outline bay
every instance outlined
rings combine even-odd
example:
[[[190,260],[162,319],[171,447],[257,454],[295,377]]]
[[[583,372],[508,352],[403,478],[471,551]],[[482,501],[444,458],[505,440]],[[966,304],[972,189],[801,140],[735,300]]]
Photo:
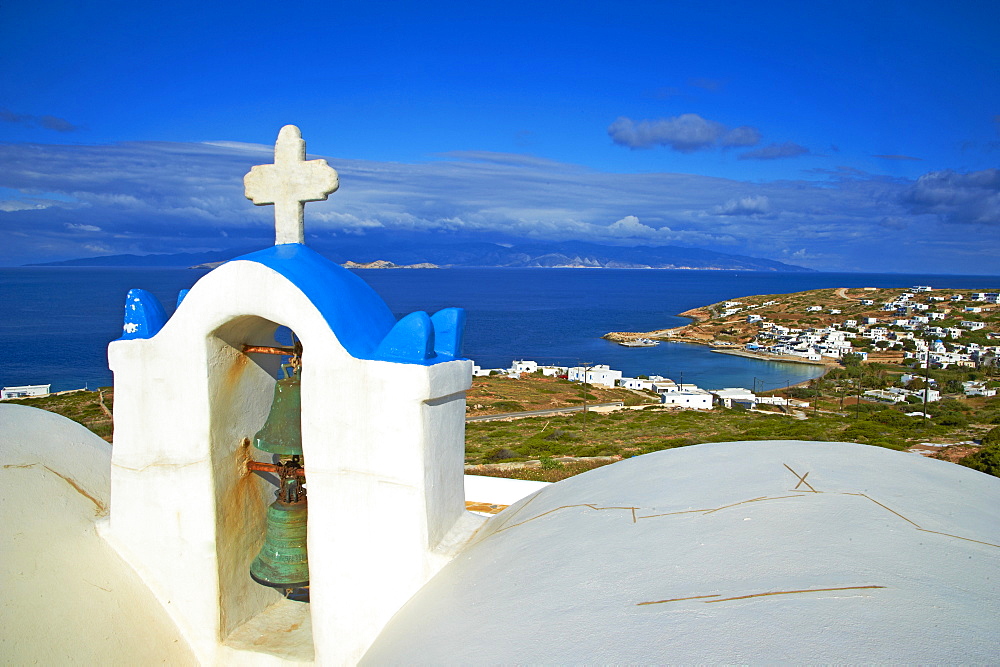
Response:
[[[668,342],[652,348],[625,348],[600,338],[606,331],[643,331],[685,324],[676,313],[726,299],[759,294],[775,294],[829,287],[909,287],[915,285],[997,291],[1000,277],[838,273],[797,273],[591,269],[469,269],[356,271],[380,294],[398,318],[417,309],[433,313],[442,307],[459,306],[468,311],[464,354],[484,367],[507,367],[516,358],[560,365],[605,363],[629,376],[654,373],[711,389],[733,386],[775,388],[817,376],[821,371],[817,366],[761,361],[714,353],[702,346]],[[190,269],[25,267],[0,269],[0,338],[4,349],[0,371],[0,386],[52,383],[52,391],[112,384],[106,357],[107,344],[120,335],[125,293],[136,286],[154,293],[172,313],[178,290],[192,286],[207,271]]]

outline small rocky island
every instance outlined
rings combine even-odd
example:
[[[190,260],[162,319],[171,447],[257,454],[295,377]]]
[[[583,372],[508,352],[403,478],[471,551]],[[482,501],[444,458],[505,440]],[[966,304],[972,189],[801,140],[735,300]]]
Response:
[[[442,267],[435,264],[427,262],[407,265],[398,265],[390,261],[384,260],[377,260],[365,263],[354,262],[349,260],[341,265],[345,268],[350,269],[437,269]]]

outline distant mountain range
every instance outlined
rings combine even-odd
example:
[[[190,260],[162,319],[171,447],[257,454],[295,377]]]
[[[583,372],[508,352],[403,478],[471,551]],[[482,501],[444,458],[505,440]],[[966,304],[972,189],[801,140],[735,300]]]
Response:
[[[638,247],[609,246],[579,241],[554,242],[536,241],[504,244],[478,241],[430,242],[397,236],[376,239],[369,237],[339,239],[310,246],[337,263],[368,263],[381,260],[400,265],[430,263],[442,267],[579,268],[632,268],[803,272],[812,270],[776,261],[678,246]],[[242,248],[214,252],[141,255],[113,255],[28,265],[30,266],[187,267],[221,263],[260,248]]]

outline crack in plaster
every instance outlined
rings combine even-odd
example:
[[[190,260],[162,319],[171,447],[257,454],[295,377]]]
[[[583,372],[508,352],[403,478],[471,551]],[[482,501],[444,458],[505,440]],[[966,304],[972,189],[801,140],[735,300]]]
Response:
[[[11,464],[3,465],[4,469],[23,469],[37,467],[43,468],[66,482],[77,492],[92,502],[95,506],[95,516],[101,516],[106,514],[108,509],[104,503],[86,491],[80,484],[70,477],[62,474],[43,464],[37,463],[31,463],[27,464]]]
[[[643,508],[629,506],[619,507],[602,507],[589,503],[583,503],[559,506],[516,523],[510,523],[514,518],[522,513],[539,495],[540,491],[531,496],[515,513],[508,517],[504,516],[505,512],[500,512],[497,516],[503,523],[484,538],[520,526],[558,511],[576,507],[585,507],[596,511],[609,510],[630,510],[633,525],[639,520],[684,514],[698,513],[706,515],[726,509],[750,503],[791,498],[806,498],[816,495],[837,495],[862,497],[881,507],[910,524],[919,531],[971,542],[993,547],[1000,548],[1000,544],[996,544],[948,533],[926,529],[900,513],[864,493],[856,492],[819,492],[804,480],[809,472],[799,475],[786,464],[782,464],[810,489],[811,494],[804,491],[784,496],[762,496],[725,505],[715,508],[694,509],[639,516],[635,512]]]
[[[119,463],[112,463],[113,467],[134,472],[143,472],[151,468],[181,468],[204,463],[207,459],[192,461],[181,463],[175,463],[160,461],[155,461],[140,467],[131,467],[123,465]]]
[[[705,604],[781,595],[827,592],[878,589],[883,589],[887,586],[877,585],[864,585],[862,586],[834,587],[829,588],[807,589],[763,592],[723,598],[720,594],[703,595],[652,601],[636,603],[636,606],[650,605],[689,600],[702,600]],[[719,598],[717,599],[703,599],[705,598]]]

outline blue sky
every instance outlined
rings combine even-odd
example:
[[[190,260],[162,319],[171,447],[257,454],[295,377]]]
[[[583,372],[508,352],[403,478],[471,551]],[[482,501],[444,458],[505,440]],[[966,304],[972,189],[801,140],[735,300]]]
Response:
[[[251,165],[263,163],[281,125],[301,126],[311,155],[325,157],[341,172],[341,192],[307,208],[307,231],[315,238],[397,229],[480,239],[576,239],[623,245],[681,245],[763,257],[823,270],[1000,274],[1000,2],[678,3],[457,3],[65,2],[14,0],[0,5],[0,265],[119,253],[183,252],[251,246],[269,234],[269,210],[254,207],[242,197],[242,176]]]

